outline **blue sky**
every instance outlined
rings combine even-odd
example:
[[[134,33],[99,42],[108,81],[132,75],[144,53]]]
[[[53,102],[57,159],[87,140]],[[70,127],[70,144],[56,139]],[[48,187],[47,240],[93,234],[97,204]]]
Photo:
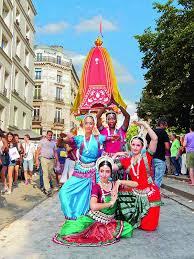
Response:
[[[99,21],[102,20],[103,36],[103,46],[107,48],[112,58],[120,91],[123,97],[128,104],[128,111],[132,114],[135,110],[135,102],[139,100],[142,89],[145,85],[143,77],[144,72],[141,68],[141,59],[142,55],[139,50],[137,41],[134,39],[134,35],[143,33],[144,29],[150,26],[154,29],[155,21],[158,16],[152,5],[155,1],[151,0],[97,0],[99,1],[85,0],[81,1],[77,0],[57,0],[53,1],[43,0],[32,0],[37,10],[37,15],[35,19],[36,35],[35,44],[62,45],[65,50],[67,55],[71,57],[79,74],[85,57],[90,49],[94,45],[93,43],[99,33]],[[165,3],[165,0],[157,0],[161,3]]]

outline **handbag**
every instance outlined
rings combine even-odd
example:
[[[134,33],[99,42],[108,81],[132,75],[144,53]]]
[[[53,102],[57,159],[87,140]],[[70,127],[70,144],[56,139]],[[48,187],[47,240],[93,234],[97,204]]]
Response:
[[[11,147],[13,148],[9,148],[9,156],[11,161],[16,160],[21,157],[20,156],[20,155],[16,147]]]

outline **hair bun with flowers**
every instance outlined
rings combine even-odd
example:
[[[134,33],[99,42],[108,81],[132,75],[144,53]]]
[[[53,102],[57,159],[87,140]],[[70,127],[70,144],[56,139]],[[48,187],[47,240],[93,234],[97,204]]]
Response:
[[[99,165],[103,162],[105,161],[110,163],[113,168],[114,163],[113,159],[111,157],[105,156],[103,156],[99,158],[98,159],[96,162],[97,169],[99,169]]]
[[[138,135],[132,137],[130,141],[130,146],[132,142],[134,139],[139,139],[141,142],[143,146],[143,148],[146,148],[147,146],[147,141],[144,136],[144,127],[140,127],[139,130]]]
[[[84,115],[83,120],[83,122],[86,118],[90,117],[93,118],[95,125],[97,122],[97,120],[95,115],[91,113],[88,113]]]
[[[106,118],[108,118],[110,116],[114,116],[116,119],[117,115],[116,112],[112,110],[111,110],[107,112],[106,113]]]

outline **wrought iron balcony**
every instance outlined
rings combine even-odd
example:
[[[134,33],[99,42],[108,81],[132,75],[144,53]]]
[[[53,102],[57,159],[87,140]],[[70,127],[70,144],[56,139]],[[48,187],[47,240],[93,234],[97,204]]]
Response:
[[[34,97],[33,95],[33,100],[36,101],[41,101],[42,100],[42,96],[40,95],[35,95]]]
[[[58,118],[54,118],[54,123],[57,124],[64,125],[64,119]]]
[[[55,101],[58,102],[63,103],[64,101],[65,100],[61,97],[55,97]]]
[[[49,56],[44,56],[40,57],[36,57],[35,62],[49,62],[61,65],[67,66],[71,66],[72,64],[72,62],[64,61],[63,60],[59,61],[57,58]]]
[[[42,117],[38,115],[34,115],[36,116],[33,116],[32,121],[37,122],[41,122],[42,118]]]
[[[7,89],[5,88],[3,89],[1,89],[0,92],[2,95],[7,96]]]

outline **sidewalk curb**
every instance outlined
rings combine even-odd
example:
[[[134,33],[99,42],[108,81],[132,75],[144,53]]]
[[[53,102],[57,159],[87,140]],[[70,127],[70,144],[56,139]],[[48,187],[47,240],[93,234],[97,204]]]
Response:
[[[172,193],[169,191],[163,188],[164,193],[161,195],[165,198],[166,198],[170,199],[179,204],[185,207],[193,212],[194,212],[194,208],[190,206],[187,204],[187,200],[182,201],[184,200],[181,199],[185,199],[185,198],[181,196],[181,197],[177,195],[178,196],[172,197]]]
[[[173,179],[178,181],[189,182],[189,178],[185,176],[179,175],[181,176],[169,175],[165,175],[164,177],[168,179]]]
[[[162,184],[162,185],[161,187],[169,191],[181,196],[190,200],[193,200],[194,202],[194,195],[192,194],[181,190],[167,185],[166,184]]]

